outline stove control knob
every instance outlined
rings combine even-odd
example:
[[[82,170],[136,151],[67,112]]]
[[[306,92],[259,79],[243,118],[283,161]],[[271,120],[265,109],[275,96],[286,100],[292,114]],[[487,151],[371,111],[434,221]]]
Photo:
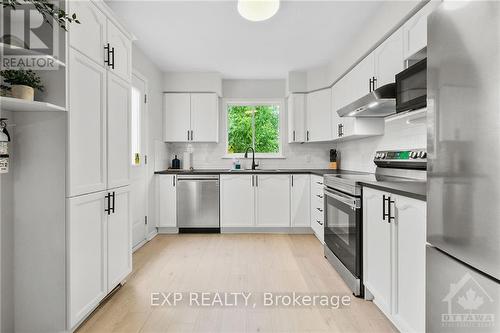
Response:
[[[416,151],[412,151],[410,154],[410,156],[412,159],[416,159],[418,157],[418,153]]]
[[[376,153],[375,158],[376,159],[380,159],[381,155],[380,153]]]
[[[380,157],[381,159],[385,159],[386,155],[386,153],[380,153]]]
[[[426,154],[427,155],[425,151],[421,151],[418,153],[418,157],[422,159],[426,158]]]

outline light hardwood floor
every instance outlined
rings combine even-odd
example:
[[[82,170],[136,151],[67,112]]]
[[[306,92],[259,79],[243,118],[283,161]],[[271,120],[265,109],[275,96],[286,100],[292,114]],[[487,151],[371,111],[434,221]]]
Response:
[[[257,295],[267,292],[289,293],[293,291],[304,293],[334,295],[351,295],[350,291],[340,277],[324,257],[321,245],[313,235],[236,234],[206,235],[159,235],[136,252],[133,258],[133,270],[126,284],[91,316],[79,329],[77,333],[98,332],[398,332],[373,303],[352,297],[350,306],[334,309],[315,307],[287,308],[281,307],[251,307],[225,308],[217,307],[203,308],[184,305],[155,307],[151,305],[151,292],[199,292],[203,291],[220,292],[251,292]]]

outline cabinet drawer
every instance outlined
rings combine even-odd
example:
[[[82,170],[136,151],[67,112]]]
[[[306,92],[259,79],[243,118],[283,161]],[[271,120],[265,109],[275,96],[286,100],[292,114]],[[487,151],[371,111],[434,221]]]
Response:
[[[316,196],[318,195],[322,196],[322,194],[313,194],[313,196],[311,198],[311,208],[312,210],[318,208],[324,209],[324,199],[320,197]]]

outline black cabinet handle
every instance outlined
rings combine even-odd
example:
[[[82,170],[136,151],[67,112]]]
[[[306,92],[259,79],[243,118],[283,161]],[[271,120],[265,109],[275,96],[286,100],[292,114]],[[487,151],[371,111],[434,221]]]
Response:
[[[187,140],[190,141],[190,132],[191,131],[187,130]]]
[[[295,141],[296,140],[295,131],[294,129],[293,131],[293,135],[292,133],[293,138],[292,141]]]
[[[317,220],[315,221],[322,226],[323,226],[323,223],[321,221]]]
[[[382,213],[382,217],[383,221],[385,221],[386,215],[386,207],[385,202],[386,204],[386,199],[389,199],[384,195],[383,194],[382,209],[383,207]]]
[[[323,197],[324,196],[317,194],[319,195],[315,195],[318,197],[322,199]]]
[[[320,212],[323,212],[323,209],[319,208],[315,208]]]
[[[252,175],[252,187],[256,186],[254,184],[254,175]]]
[[[115,213],[115,192],[113,192],[112,195],[112,207],[110,209],[112,213]]]
[[[174,174],[173,179],[173,185],[175,188],[176,184],[176,177]]]
[[[255,186],[258,187],[258,175],[255,175]]]
[[[112,47],[110,52],[111,56],[111,63],[109,65],[112,69],[116,68],[114,67],[115,63],[115,49],[116,48]]]
[[[191,141],[193,141],[193,130],[191,130]]]
[[[110,202],[111,198],[111,196],[109,192],[105,197],[106,200],[107,198],[107,206],[104,211],[108,214],[106,215],[110,215],[111,213],[110,205],[111,201]]]
[[[294,184],[294,177],[295,176],[291,175],[291,185],[293,188]]]
[[[395,202],[393,199],[392,201],[390,197],[388,197],[388,223],[391,223],[391,220],[394,220],[395,218],[396,217],[391,214],[391,204],[395,204]]]
[[[309,130],[307,130],[306,133],[306,141],[309,141]]]
[[[106,52],[105,51],[105,56],[104,63],[109,66],[110,64],[110,45],[108,42],[105,47],[104,45],[104,49]]]
[[[377,79],[378,78],[374,77],[372,79],[372,91],[375,91],[376,89],[376,83]]]
[[[369,92],[373,91],[371,90],[372,88],[372,78],[369,78]]]

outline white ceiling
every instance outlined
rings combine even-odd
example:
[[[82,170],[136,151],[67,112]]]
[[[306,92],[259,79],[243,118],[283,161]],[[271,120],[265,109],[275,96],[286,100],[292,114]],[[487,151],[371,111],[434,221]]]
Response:
[[[351,44],[363,30],[365,22],[380,9],[381,1],[282,1],[280,9],[277,14],[268,21],[260,22],[251,22],[244,19],[237,13],[237,1],[125,1],[113,0],[107,2],[126,26],[137,38],[136,45],[164,71],[214,71],[222,73],[224,78],[286,78],[288,72],[294,70],[302,70],[324,64],[332,60]]]

